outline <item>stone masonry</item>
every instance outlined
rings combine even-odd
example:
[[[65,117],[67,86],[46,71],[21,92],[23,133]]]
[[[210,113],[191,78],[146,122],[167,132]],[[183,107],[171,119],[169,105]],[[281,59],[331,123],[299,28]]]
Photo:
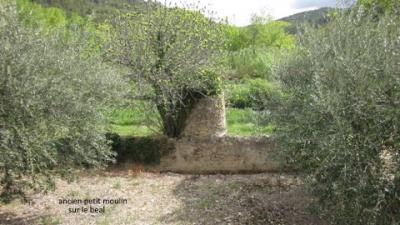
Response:
[[[190,173],[210,173],[225,172],[229,173],[248,172],[264,172],[268,171],[273,172],[280,170],[283,165],[278,153],[275,141],[268,137],[244,137],[226,136],[225,106],[223,97],[220,96],[216,97],[206,97],[200,100],[193,109],[189,116],[182,137],[174,141],[175,148],[170,152],[161,158],[159,168],[162,171],[166,171]]]

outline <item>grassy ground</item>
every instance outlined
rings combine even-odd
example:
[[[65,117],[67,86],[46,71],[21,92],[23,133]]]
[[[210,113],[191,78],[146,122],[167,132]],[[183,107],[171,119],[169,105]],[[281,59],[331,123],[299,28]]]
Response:
[[[111,123],[110,126],[112,131],[122,136],[147,136],[159,132],[157,129],[149,129],[148,123],[149,117],[153,120],[155,120],[156,116],[155,114],[150,114],[144,111],[140,106],[136,108],[129,108],[114,110],[114,112],[110,113],[110,119]],[[245,109],[228,108],[226,118],[227,118],[228,134],[231,135],[245,136],[268,135],[272,133],[273,129],[270,125],[262,125],[258,119],[259,118],[256,112],[249,108]]]
[[[227,118],[228,134],[230,135],[247,136],[268,135],[273,132],[273,127],[270,125],[262,125],[262,123],[259,119],[258,113],[249,108],[241,109],[232,108],[228,108],[226,118]]]
[[[292,175],[273,174],[239,175],[186,175],[170,173],[154,173],[140,172],[133,165],[128,169],[107,172],[91,171],[80,174],[80,181],[69,183],[62,180],[57,181],[56,191],[45,194],[29,194],[27,203],[15,201],[7,205],[0,205],[0,224],[15,225],[54,225],[59,224],[72,225],[109,225],[113,224],[128,225],[188,225],[195,224],[214,225],[225,224],[240,225],[244,224],[265,225],[279,224],[284,225],[324,225],[323,221],[311,215],[305,208],[311,199],[306,195],[302,188],[301,180]],[[72,200],[101,199],[100,203],[92,202],[63,204],[59,199]],[[105,209],[105,211],[94,212],[70,211],[81,207]],[[126,202],[121,201],[117,204],[109,204],[102,201],[110,199],[126,199]]]
[[[121,136],[147,136],[155,133],[156,132],[148,128],[148,126],[144,125],[125,125],[111,124],[111,128],[112,132],[114,132],[120,135]]]
[[[156,128],[149,123],[150,120],[155,120],[156,116],[154,113],[149,113],[143,104],[139,104],[130,108],[125,108],[117,109],[109,113],[110,127],[111,131],[117,133],[122,136],[147,136],[152,134],[158,132]],[[152,127],[151,129],[148,127]]]

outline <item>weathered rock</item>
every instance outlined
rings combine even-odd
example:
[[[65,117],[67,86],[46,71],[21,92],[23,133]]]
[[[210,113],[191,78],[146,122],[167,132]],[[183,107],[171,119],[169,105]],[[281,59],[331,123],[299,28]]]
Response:
[[[223,96],[218,96],[216,97],[205,97],[199,100],[199,101],[194,107],[186,122],[185,128],[181,136],[188,137],[220,137],[225,135],[226,133],[225,105]]]

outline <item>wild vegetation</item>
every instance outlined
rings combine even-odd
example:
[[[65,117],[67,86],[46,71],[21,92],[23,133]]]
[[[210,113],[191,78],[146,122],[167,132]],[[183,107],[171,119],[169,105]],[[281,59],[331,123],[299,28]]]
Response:
[[[1,168],[2,200],[8,201],[12,197],[23,193],[25,187],[41,189],[51,186],[51,178],[54,173],[64,173],[78,165],[91,166],[100,166],[113,159],[113,154],[104,135],[105,121],[102,110],[115,104],[121,96],[120,88],[124,86],[123,80],[112,68],[99,62],[99,58],[94,55],[88,56],[88,46],[82,44],[88,37],[72,30],[67,30],[60,28],[55,24],[38,24],[39,29],[35,29],[30,26],[26,26],[18,20],[15,7],[11,4],[1,7],[0,19],[1,23],[0,34],[1,108],[0,124],[1,150],[0,162]],[[51,32],[46,31],[48,25],[54,26]]]
[[[354,7],[351,12],[338,16],[327,26],[322,29],[306,31],[300,38],[299,47],[279,68],[277,73],[282,92],[281,101],[274,114],[275,127],[284,152],[289,157],[293,164],[307,173],[312,191],[318,198],[320,212],[334,219],[337,224],[396,224],[400,222],[400,199],[399,134],[399,82],[400,18],[395,3],[382,13],[381,4],[369,7]]]
[[[206,9],[191,5],[185,8],[162,4],[156,1],[118,0],[63,1],[59,0],[0,0],[0,152],[1,200],[7,202],[32,190],[47,190],[54,187],[55,175],[65,175],[76,169],[108,166],[115,160],[122,161],[126,158],[146,164],[157,164],[160,159],[160,150],[168,138],[179,138],[185,126],[185,121],[195,103],[205,96],[224,95],[229,135],[248,136],[271,136],[276,139],[289,168],[299,171],[316,200],[314,213],[335,224],[388,225],[400,223],[400,137],[399,132],[400,100],[400,33],[399,2],[394,0],[359,0],[350,8],[334,10],[326,9],[297,15],[277,21],[264,14],[254,14],[251,25],[238,27],[212,17]],[[244,193],[249,183],[259,194],[265,187],[261,178],[255,185],[251,182],[229,183],[226,190],[222,188],[202,199],[197,196],[187,203],[188,207],[194,204],[202,215],[218,211],[218,193],[231,198]],[[249,197],[245,199],[246,207],[254,207],[259,214],[255,221],[272,224],[257,207],[262,205],[262,210],[274,210]],[[246,217],[229,217],[223,210],[224,221],[248,222]],[[197,189],[192,183],[196,176],[182,182],[180,194],[187,187]],[[204,221],[206,217],[179,212],[183,218]],[[121,184],[114,180],[111,189],[121,189]],[[200,182],[203,191],[210,187]],[[218,224],[219,218],[213,218],[213,224]]]

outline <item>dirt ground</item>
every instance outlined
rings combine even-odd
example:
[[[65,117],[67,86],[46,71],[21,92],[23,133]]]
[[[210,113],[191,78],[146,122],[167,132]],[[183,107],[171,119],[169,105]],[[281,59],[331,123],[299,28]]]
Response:
[[[56,191],[45,194],[36,194],[31,196],[29,202],[25,203],[15,201],[7,205],[0,205],[0,224],[11,225],[25,225],[40,224],[46,225],[59,224],[88,225],[92,224],[107,225],[121,225],[125,224],[140,225],[187,225],[191,224],[208,225],[220,224],[229,225],[255,225],[259,224],[268,225],[325,225],[323,221],[311,215],[306,209],[307,205],[311,200],[304,193],[300,179],[293,175],[287,175],[266,173],[249,175],[186,175],[170,173],[156,173],[142,172],[135,170],[96,172],[80,176],[80,180],[70,183],[58,179]],[[85,204],[86,198],[92,201]],[[94,213],[95,208],[99,211]],[[79,212],[74,212],[77,208]]]

